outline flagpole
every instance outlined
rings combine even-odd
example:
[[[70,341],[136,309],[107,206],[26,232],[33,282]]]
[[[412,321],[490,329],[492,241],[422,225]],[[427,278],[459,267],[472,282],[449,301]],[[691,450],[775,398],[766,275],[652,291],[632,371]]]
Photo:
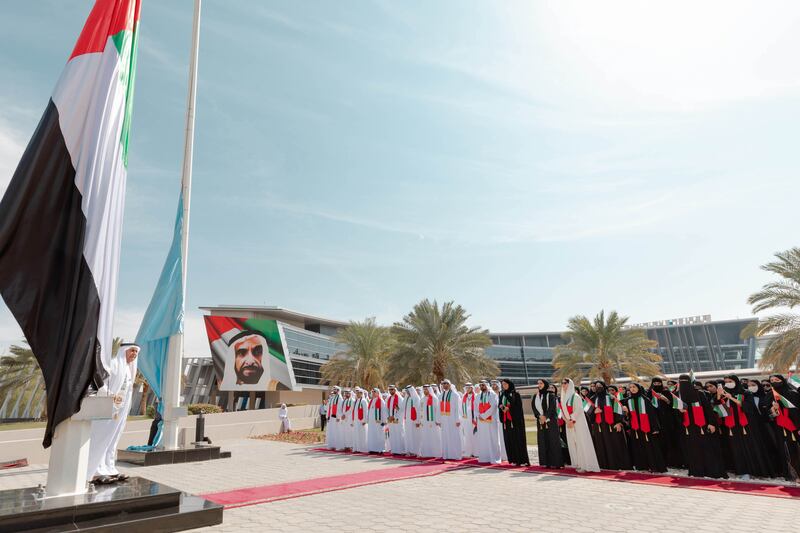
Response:
[[[187,102],[185,132],[184,152],[181,183],[181,197],[183,202],[181,252],[183,301],[185,307],[187,278],[189,229],[193,154],[198,57],[200,30],[201,0],[194,0],[194,8]],[[179,421],[180,416],[185,416],[185,412],[180,407],[181,377],[183,369],[184,333],[182,331],[170,337],[168,350],[167,365],[163,383],[164,421],[163,444],[168,450],[178,447]]]

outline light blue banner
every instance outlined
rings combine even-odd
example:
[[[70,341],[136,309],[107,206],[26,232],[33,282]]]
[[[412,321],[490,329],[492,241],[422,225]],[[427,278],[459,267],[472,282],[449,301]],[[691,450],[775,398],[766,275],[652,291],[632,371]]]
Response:
[[[172,242],[157,285],[135,340],[141,349],[138,359],[138,368],[148,383],[158,401],[158,410],[163,414],[162,388],[163,374],[166,370],[169,339],[172,335],[183,332],[185,307],[182,278],[181,244],[183,223],[183,200],[182,195],[179,199]],[[132,446],[128,448],[147,452],[161,444],[163,422],[161,422],[155,439],[152,446]]]

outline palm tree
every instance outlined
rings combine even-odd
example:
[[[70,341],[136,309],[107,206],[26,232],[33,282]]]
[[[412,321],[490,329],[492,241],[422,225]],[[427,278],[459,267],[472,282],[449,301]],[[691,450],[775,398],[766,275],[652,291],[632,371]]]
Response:
[[[644,330],[626,329],[627,317],[621,317],[616,311],[612,311],[606,318],[603,310],[592,321],[585,316],[575,316],[568,320],[568,331],[563,336],[570,342],[565,345],[557,346],[554,351],[553,365],[555,369],[554,377],[559,380],[569,376],[577,383],[587,375],[593,379],[600,379],[610,384],[615,376],[624,375],[633,379],[642,376],[653,376],[660,372],[661,356],[649,350],[657,347],[657,342],[647,339]]]
[[[759,363],[762,368],[775,372],[786,372],[794,365],[800,364],[800,315],[785,312],[760,319],[742,332],[743,337],[758,336],[772,334],[776,335],[768,344]],[[763,285],[762,289],[748,297],[748,303],[752,305],[754,314],[770,309],[786,308],[791,310],[800,305],[800,248],[795,247],[790,250],[774,254],[777,260],[761,266],[763,270],[778,275],[781,279]]]
[[[9,349],[10,355],[0,356],[0,398],[5,398],[12,395],[16,397],[22,394],[34,394],[32,405],[40,401],[45,394],[45,389],[41,371],[38,362],[29,346],[25,342],[25,346],[13,345]],[[42,417],[46,419],[46,402]]]
[[[438,383],[446,377],[457,383],[488,376],[493,377],[499,373],[498,365],[484,354],[484,349],[492,344],[487,330],[476,327],[469,327],[464,324],[470,317],[462,306],[447,301],[440,308],[437,302],[426,299],[414,306],[413,310],[399,322],[393,325],[392,330],[397,340],[397,348],[390,362],[389,377],[399,382],[416,384],[434,381]]]
[[[336,342],[346,346],[343,350],[335,354],[332,359],[321,367],[322,379],[328,383],[346,386],[360,385],[369,389],[373,387],[384,387],[387,364],[394,342],[390,329],[386,327],[378,325],[374,317],[361,322],[351,321],[349,325],[341,330],[335,338]]]

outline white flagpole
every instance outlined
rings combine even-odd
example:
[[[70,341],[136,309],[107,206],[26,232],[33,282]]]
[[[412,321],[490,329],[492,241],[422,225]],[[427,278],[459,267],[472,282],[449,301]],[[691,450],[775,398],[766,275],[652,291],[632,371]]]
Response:
[[[183,203],[183,216],[181,250],[182,268],[182,288],[185,303],[186,296],[191,189],[195,117],[195,110],[200,29],[201,0],[194,0],[194,10],[187,103],[184,152],[181,192]],[[164,419],[163,444],[168,450],[178,447],[179,417],[186,414],[180,407],[180,401],[184,334],[180,333],[170,337],[169,342],[167,362],[163,385]]]

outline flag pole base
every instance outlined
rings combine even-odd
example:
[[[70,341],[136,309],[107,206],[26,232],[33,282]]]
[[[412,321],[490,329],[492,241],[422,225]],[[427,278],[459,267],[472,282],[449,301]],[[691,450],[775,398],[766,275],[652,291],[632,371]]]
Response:
[[[108,396],[89,396],[82,400],[80,411],[68,419],[58,424],[55,429],[51,448],[47,481],[39,499],[85,494],[88,490],[88,463],[92,420],[110,419],[113,411],[113,399]]]

